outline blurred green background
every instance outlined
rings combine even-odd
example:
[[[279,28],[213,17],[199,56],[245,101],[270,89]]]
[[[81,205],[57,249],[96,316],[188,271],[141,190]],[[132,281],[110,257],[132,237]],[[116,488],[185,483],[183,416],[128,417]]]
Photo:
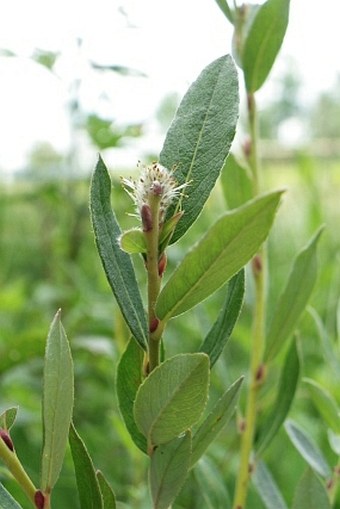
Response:
[[[97,152],[114,158],[114,150],[129,140],[143,141],[143,124],[118,126],[100,115],[83,112],[75,91],[69,110],[70,129],[73,133],[73,143],[68,153],[60,153],[47,143],[38,144],[28,156],[25,167],[13,177],[0,179],[0,409],[19,405],[19,415],[12,434],[18,454],[34,481],[38,484],[42,434],[40,416],[44,344],[50,323],[57,309],[62,308],[62,319],[70,341],[75,363],[76,399],[74,420],[98,468],[102,470],[110,481],[119,499],[135,509],[146,509],[150,506],[146,485],[146,460],[129,438],[119,414],[115,392],[116,365],[128,339],[128,334],[105,278],[95,246],[88,212],[89,171]],[[286,188],[287,192],[269,241],[270,283],[268,290],[269,314],[284,284],[294,257],[321,224],[326,225],[319,251],[320,271],[317,285],[299,328],[303,358],[303,374],[320,382],[340,401],[339,359],[333,353],[339,343],[340,313],[339,216],[340,162],[340,80],[332,89],[320,95],[308,110],[300,111],[296,93],[300,83],[286,70],[278,80],[279,94],[260,111],[264,178],[263,189]],[[234,419],[208,451],[207,458],[195,471],[174,508],[222,507],[233,488],[238,449],[237,428]],[[228,385],[247,370],[250,342],[252,283],[248,276],[246,298],[240,321],[213,372],[211,387],[211,405]],[[214,321],[225,292],[225,288],[196,308],[171,322],[165,337],[166,355],[195,350]],[[292,499],[295,484],[303,469],[303,463],[282,430],[265,456],[288,502]],[[169,249],[168,275],[189,248],[227,208],[223,190],[229,181],[224,177],[218,184],[199,219],[185,237]],[[301,384],[291,415],[309,430],[332,464],[337,460],[328,447],[326,430]],[[278,145],[276,141],[281,125],[298,115],[310,126],[309,140],[297,149]],[[112,203],[122,228],[135,225],[132,202],[122,189],[119,178],[120,169],[116,167],[112,172],[113,186]],[[75,483],[69,454],[54,495],[55,507],[76,508]],[[164,133],[170,122],[179,99],[172,93],[160,105],[157,116],[159,130]],[[0,479],[25,507],[25,499],[5,469],[0,467]],[[273,384],[267,384],[263,413],[273,400],[276,381],[275,372],[269,372]],[[84,166],[79,162],[84,138],[89,148],[93,161]],[[197,488],[203,481],[211,485],[215,500],[206,500]],[[53,67],[53,55],[40,53],[38,65]],[[248,507],[260,509],[264,506],[252,490]],[[140,259],[134,258],[139,281],[144,282],[144,270]],[[125,76],[127,69],[115,68],[111,71]],[[146,162],[157,158],[157,154],[149,153]]]

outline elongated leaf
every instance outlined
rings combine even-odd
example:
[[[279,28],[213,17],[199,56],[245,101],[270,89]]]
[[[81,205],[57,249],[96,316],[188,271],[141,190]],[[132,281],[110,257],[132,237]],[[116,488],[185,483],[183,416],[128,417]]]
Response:
[[[328,440],[331,448],[335,453],[338,456],[340,456],[340,434],[337,434],[332,431],[333,430],[329,428],[328,431]]]
[[[307,469],[297,486],[295,491],[292,509],[331,509],[331,507],[325,487],[319,479],[311,469]]]
[[[103,509],[116,509],[116,500],[115,495],[111,487],[101,471],[97,471],[96,474],[103,500]]]
[[[268,361],[274,359],[281,350],[286,341],[293,333],[299,319],[306,306],[312,292],[317,276],[317,244],[323,229],[319,229],[305,248],[300,252],[296,258],[291,272],[288,278],[287,283],[279,299],[270,324],[267,336],[267,344],[265,358]]]
[[[17,415],[18,409],[18,407],[11,407],[2,412],[0,416],[0,428],[2,428],[8,431],[13,425],[15,421]]]
[[[43,410],[43,446],[42,459],[41,490],[47,491],[52,489],[59,476],[65,454],[73,408],[74,391],[73,378],[73,363],[70,349],[66,334],[61,322],[60,315],[60,311],[58,311],[51,325],[47,340],[44,365]]]
[[[191,468],[196,463],[205,452],[208,447],[217,436],[233,415],[236,406],[243,377],[241,377],[229,387],[222,397],[218,400],[211,412],[200,426],[193,436],[192,451],[190,466]]]
[[[119,239],[119,244],[121,249],[127,253],[131,254],[138,253],[145,253],[147,249],[145,239],[143,232],[139,229],[136,228],[123,232]]]
[[[212,367],[218,359],[232,332],[241,311],[244,295],[245,288],[244,283],[244,271],[243,269],[231,279],[229,283],[225,301],[216,321],[208,333],[203,343],[199,349],[199,351],[207,353],[210,358],[210,367]]]
[[[0,482],[0,508],[3,509],[22,509],[22,506],[17,503],[14,499],[8,492]]]
[[[227,0],[215,0],[218,5],[227,18],[232,24],[233,22],[233,12],[230,8],[227,2]]]
[[[319,448],[307,434],[306,432],[296,425],[297,424],[290,420],[285,422],[285,428],[291,441],[301,455],[313,470],[314,470],[323,477],[329,477],[331,474],[331,470],[327,463],[327,462]]]
[[[238,117],[238,84],[236,68],[230,56],[225,56],[218,59],[205,68],[189,89],[182,101],[166,137],[160,156],[160,163],[168,169],[176,167],[175,177],[179,184],[191,182],[182,200],[183,216],[180,220],[170,242],[175,242],[184,234],[199,215],[219,175],[235,134],[236,125]],[[168,210],[167,218],[171,217],[175,211],[175,205]]]
[[[136,425],[133,413],[133,407],[137,391],[143,380],[142,375],[143,352],[135,341],[131,339],[118,365],[117,372],[117,382],[116,384],[119,407],[127,428],[131,437],[135,443],[143,452],[147,451],[146,439],[139,430]]]
[[[187,431],[185,435],[175,439],[165,444],[159,445],[152,455],[150,469],[150,485],[154,509],[168,509],[176,497],[185,482],[189,470],[191,447],[191,432]]]
[[[306,378],[303,380],[307,387],[309,392],[311,396],[313,402],[316,407],[324,420],[327,424],[335,433],[340,434],[340,415],[338,406],[335,400],[332,396],[327,390],[311,379]]]
[[[280,49],[287,29],[289,14],[289,0],[267,0],[258,10],[245,41],[243,49],[242,58],[243,69],[245,77],[246,87],[248,92],[255,92],[263,85],[273,65],[277,55]]]
[[[193,354],[180,354],[167,360],[153,371],[138,389],[134,407],[134,412],[136,423],[147,439],[150,446],[165,443],[175,438],[188,429],[198,420],[204,409],[207,400],[209,380],[209,357],[201,352]]]
[[[246,168],[240,165],[232,153],[230,153],[222,169],[221,178],[222,189],[225,200],[229,208],[231,209],[239,207],[252,198],[252,183],[251,178]]]
[[[217,467],[212,461],[205,457],[198,462],[193,471],[195,477],[197,481],[197,502],[195,507],[201,507],[205,509],[231,508],[231,503],[229,493],[228,493],[225,480],[222,474],[222,469]],[[186,506],[186,508],[191,506]]]
[[[93,464],[86,447],[72,423],[71,425],[69,439],[71,450],[75,471],[77,485],[81,509],[103,509],[103,502],[99,484]]]
[[[264,424],[257,444],[256,443],[257,455],[263,454],[263,453],[277,433],[287,416],[295,395],[298,384],[300,368],[300,363],[296,341],[294,341],[291,346],[286,358],[284,366],[281,375],[277,397],[272,410]]]
[[[281,192],[274,192],[251,201],[242,207],[227,213],[223,216],[213,225],[205,236],[189,252],[174,272],[161,292],[156,307],[157,316],[163,320],[167,320],[188,310],[212,294],[235,274],[251,259],[267,236],[271,226],[280,200]]]
[[[256,463],[256,468],[251,477],[253,485],[254,485],[266,509],[287,509],[287,506],[280,491],[269,470],[263,462],[260,461]]]
[[[141,297],[137,283],[132,263],[129,255],[121,250],[118,244],[118,238],[120,237],[121,231],[110,204],[111,182],[107,169],[102,159],[100,157],[92,179],[90,203],[92,221],[97,247],[104,269],[106,276],[127,324],[138,343],[146,350],[147,341],[147,326],[145,314]]]

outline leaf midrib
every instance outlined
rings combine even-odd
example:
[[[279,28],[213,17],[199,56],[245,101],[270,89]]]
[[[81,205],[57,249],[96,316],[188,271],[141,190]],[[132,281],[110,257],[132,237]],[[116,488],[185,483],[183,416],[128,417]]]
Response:
[[[232,242],[234,242],[240,237],[244,230],[244,227],[242,230],[238,230],[235,235],[231,238],[227,244],[225,244],[223,250],[219,252],[219,254],[214,258],[207,271],[203,272],[202,274],[196,281],[192,286],[188,287],[188,291],[178,300],[177,298],[176,304],[166,314],[163,319],[163,321],[168,321],[171,316],[176,316],[172,312],[178,308],[184,302],[188,295],[190,295],[194,291],[204,278],[207,272],[211,270],[209,269],[214,266],[223,255]],[[254,220],[268,205],[266,202],[259,210],[257,214],[252,217],[251,224],[255,221]],[[224,216],[219,220],[221,221],[228,216]],[[202,242],[206,237],[206,236],[200,241]],[[230,214],[237,215],[232,213]],[[249,225],[249,222],[246,223]]]

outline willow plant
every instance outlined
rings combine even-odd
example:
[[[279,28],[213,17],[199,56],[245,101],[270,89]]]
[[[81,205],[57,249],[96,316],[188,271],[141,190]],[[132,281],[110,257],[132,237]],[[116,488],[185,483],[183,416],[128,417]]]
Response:
[[[122,231],[111,205],[111,179],[103,159],[99,158],[91,183],[90,208],[95,240],[107,279],[129,330],[130,339],[117,367],[117,392],[122,418],[135,445],[149,460],[149,483],[153,509],[169,509],[174,503],[186,480],[210,445],[234,413],[243,379],[242,373],[207,413],[210,374],[223,350],[240,315],[245,289],[245,264],[251,262],[255,288],[252,335],[249,339],[250,365],[245,384],[246,401],[240,443],[239,469],[236,480],[233,509],[245,509],[250,477],[267,508],[286,509],[286,504],[269,470],[261,458],[286,418],[299,382],[300,362],[294,331],[311,293],[316,277],[316,249],[320,230],[297,256],[272,316],[266,317],[266,290],[268,273],[265,244],[281,200],[282,190],[262,193],[255,93],[266,81],[284,37],[288,21],[289,0],[268,0],[261,6],[231,6],[224,0],[217,1],[235,28],[234,55],[244,74],[248,108],[249,134],[245,152],[245,164],[241,165],[229,152],[236,130],[239,103],[237,70],[231,56],[223,56],[206,67],[184,96],[167,134],[157,162],[138,165],[139,174],[134,178],[123,178],[123,185],[135,204],[135,227],[127,231]],[[0,416],[0,456],[27,495],[31,505],[37,509],[50,509],[53,504],[52,492],[60,473],[68,440],[71,448],[81,508],[112,509],[120,505],[104,475],[95,469],[85,445],[72,422],[73,396],[73,368],[70,347],[58,313],[52,323],[46,346],[43,398],[43,443],[40,486],[33,485],[17,455],[10,433],[17,409],[9,409]],[[222,287],[226,289],[223,305],[196,352],[167,356],[167,329],[176,317],[191,310]],[[231,207],[220,215],[200,239],[193,239],[192,246],[171,273],[166,273],[168,246],[180,240],[198,218],[223,169],[224,192]],[[260,400],[259,387],[266,383],[266,374],[284,347],[286,351],[276,399],[264,423],[258,426],[257,415]],[[304,504],[310,492],[317,493],[318,509],[329,509],[330,498],[315,472],[308,470],[297,486],[293,509],[312,508]],[[304,433],[291,420],[286,423],[287,431],[305,459],[312,449]],[[7,509],[20,509],[18,502],[0,484],[0,504]],[[138,284],[132,257],[143,259],[145,292]],[[330,494],[334,502],[335,479]],[[204,483],[200,487],[202,491],[209,489]],[[311,390],[319,390],[310,382]]]

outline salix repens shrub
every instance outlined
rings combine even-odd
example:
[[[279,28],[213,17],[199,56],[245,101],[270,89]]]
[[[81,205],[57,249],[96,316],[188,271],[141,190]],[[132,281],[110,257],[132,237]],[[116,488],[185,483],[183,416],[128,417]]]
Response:
[[[246,91],[249,131],[244,146],[243,163],[229,153],[237,127],[239,102],[237,71],[232,56],[223,56],[206,67],[184,96],[166,136],[158,161],[138,165],[136,178],[122,178],[127,201],[134,200],[134,227],[123,232],[111,203],[111,178],[103,159],[99,157],[91,182],[90,211],[96,245],[108,281],[126,324],[130,338],[117,366],[116,389],[122,418],[134,444],[148,459],[150,504],[153,509],[173,508],[185,483],[190,484],[197,469],[197,479],[202,480],[190,503],[194,508],[204,499],[211,503],[213,493],[205,479],[204,463],[199,461],[233,415],[243,385],[245,404],[239,405],[238,418],[240,432],[236,474],[233,502],[226,496],[217,508],[245,509],[251,480],[267,509],[288,507],[268,467],[261,458],[284,423],[289,437],[310,467],[297,484],[292,509],[326,509],[335,505],[338,473],[332,474],[306,432],[287,417],[300,380],[301,365],[295,330],[313,289],[317,271],[316,250],[321,231],[317,231],[305,248],[298,253],[271,316],[267,314],[266,289],[270,275],[267,265],[266,242],[281,201],[282,190],[263,193],[259,152],[255,93],[265,83],[282,43],[288,23],[289,0],[267,0],[262,6],[232,6],[225,0],[218,0],[218,4],[234,28],[234,57],[243,74]],[[68,440],[71,450],[81,508],[114,509],[120,505],[106,477],[95,468],[85,445],[73,424],[73,364],[68,340],[58,311],[51,325],[46,344],[43,396],[43,442],[40,483],[35,486],[18,458],[10,433],[18,410],[11,407],[0,416],[0,457],[28,496],[31,508],[50,509],[54,504],[52,494],[60,473]],[[250,366],[244,383],[242,373],[207,410],[211,374],[239,318],[245,291],[245,267],[249,262],[254,288],[253,324],[249,339]],[[176,318],[202,303],[221,288],[225,295],[222,306],[196,351],[192,352],[189,333],[186,341],[188,352],[167,356],[168,330]],[[178,265],[172,271],[167,268],[168,247],[187,233],[200,214],[222,171],[222,189],[230,208],[221,211],[201,238],[193,238],[190,249],[183,252]],[[332,425],[332,442],[337,448],[338,416],[334,399],[312,380],[306,380],[311,394]],[[262,404],[260,388],[266,385],[268,371],[277,370],[278,388],[265,419],[258,423],[258,411]],[[0,506],[8,509],[21,507],[0,484]],[[143,260],[143,277],[136,279],[134,256]],[[286,355],[279,370],[275,361],[281,351]]]

